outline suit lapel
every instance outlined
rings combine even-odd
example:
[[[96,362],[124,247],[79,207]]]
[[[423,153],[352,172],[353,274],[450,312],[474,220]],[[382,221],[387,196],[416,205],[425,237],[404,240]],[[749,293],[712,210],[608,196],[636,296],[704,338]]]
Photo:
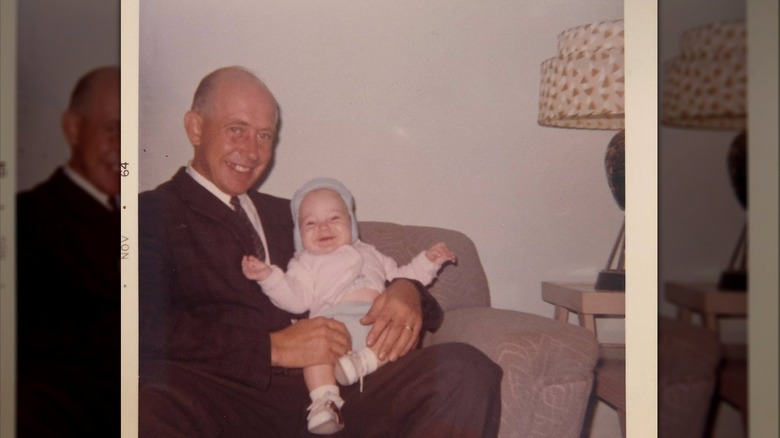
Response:
[[[246,237],[243,231],[244,226],[238,219],[230,207],[225,204],[205,188],[199,184],[181,168],[172,179],[174,190],[189,209],[198,214],[209,218],[227,227],[230,231],[241,243],[241,245],[247,254],[252,254],[254,251],[251,244],[251,240]]]

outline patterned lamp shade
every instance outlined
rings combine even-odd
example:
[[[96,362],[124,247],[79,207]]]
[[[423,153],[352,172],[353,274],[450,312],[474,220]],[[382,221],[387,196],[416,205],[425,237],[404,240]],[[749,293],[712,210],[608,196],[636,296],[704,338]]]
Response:
[[[664,75],[661,110],[661,122],[668,125],[682,127],[743,130],[746,126],[747,63],[746,29],[744,20],[728,22],[707,24],[687,31],[682,35],[680,55],[671,59],[664,63]]]
[[[541,82],[538,123],[543,126],[573,128],[619,130],[624,128],[624,20],[613,20],[579,26],[566,30],[558,35],[558,55],[543,62],[541,68]]]

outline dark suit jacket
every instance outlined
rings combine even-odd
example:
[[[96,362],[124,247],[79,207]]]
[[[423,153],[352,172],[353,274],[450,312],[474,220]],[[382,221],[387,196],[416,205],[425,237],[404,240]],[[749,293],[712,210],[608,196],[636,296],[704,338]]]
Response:
[[[271,374],[270,357],[270,333],[288,326],[294,316],[273,306],[256,282],[246,279],[241,272],[241,260],[244,255],[252,253],[251,241],[240,233],[244,229],[231,209],[190,177],[182,167],[172,179],[152,191],[141,194],[139,200],[139,273],[140,279],[139,326],[140,360],[163,359],[181,363],[200,371],[221,376],[251,387],[266,388]],[[272,263],[285,267],[293,254],[293,224],[288,200],[250,191],[250,196],[261,216]]]
[[[120,336],[120,284],[119,265],[120,221],[118,213],[112,213],[74,183],[59,168],[49,180],[17,197],[18,346],[20,360],[40,358],[45,359],[80,359],[94,356],[115,363],[118,371]],[[110,350],[117,351],[110,359],[103,354]]]
[[[17,413],[19,436],[110,436],[119,433],[120,379],[120,278],[119,269],[120,219],[74,183],[59,168],[47,181],[17,196]]]

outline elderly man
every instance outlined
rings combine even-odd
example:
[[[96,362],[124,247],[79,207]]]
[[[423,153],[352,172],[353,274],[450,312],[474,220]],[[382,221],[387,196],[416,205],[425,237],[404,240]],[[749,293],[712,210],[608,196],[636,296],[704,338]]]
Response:
[[[279,124],[279,111],[273,95],[257,77],[241,67],[223,67],[204,77],[196,91],[191,110],[184,117],[185,132],[194,148],[194,159],[169,181],[140,196],[140,391],[139,410],[140,436],[182,436],[281,437],[308,436],[305,414],[309,399],[300,368],[333,362],[350,349],[351,341],[343,324],[334,320],[293,315],[275,307],[254,282],[246,279],[241,272],[241,258],[250,253],[285,267],[293,254],[293,224],[288,201],[251,190],[271,162]],[[392,362],[366,378],[362,393],[354,385],[344,390],[346,427],[341,436],[368,437],[457,437],[496,436],[500,412],[500,368],[474,348],[457,343],[411,351],[421,330],[436,328],[442,313],[434,299],[420,285],[404,279],[391,284],[370,310],[364,322],[373,325],[367,341],[374,345],[381,336],[380,354]]]
[[[120,385],[120,285],[118,239],[120,231],[120,219],[115,207],[119,190],[120,73],[118,67],[101,67],[86,73],[76,84],[67,109],[61,119],[64,134],[72,150],[68,164],[57,169],[47,181],[17,196],[17,331],[17,436],[115,436],[119,433]]]

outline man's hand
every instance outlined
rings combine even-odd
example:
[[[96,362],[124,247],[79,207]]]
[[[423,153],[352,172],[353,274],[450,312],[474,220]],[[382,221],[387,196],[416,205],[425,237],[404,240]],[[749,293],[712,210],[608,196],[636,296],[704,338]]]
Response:
[[[309,319],[303,319],[284,329],[270,334],[271,340],[271,365],[289,368],[302,368],[314,365],[327,364],[334,364],[337,359],[351,350],[351,339],[345,325],[337,320],[321,317]]]
[[[394,282],[381,294],[374,301],[370,309],[360,322],[364,325],[374,324],[367,337],[366,342],[369,347],[376,347],[379,359],[393,361],[407,353],[417,345],[421,328],[422,320],[422,313],[420,296],[414,285],[406,279]]]

